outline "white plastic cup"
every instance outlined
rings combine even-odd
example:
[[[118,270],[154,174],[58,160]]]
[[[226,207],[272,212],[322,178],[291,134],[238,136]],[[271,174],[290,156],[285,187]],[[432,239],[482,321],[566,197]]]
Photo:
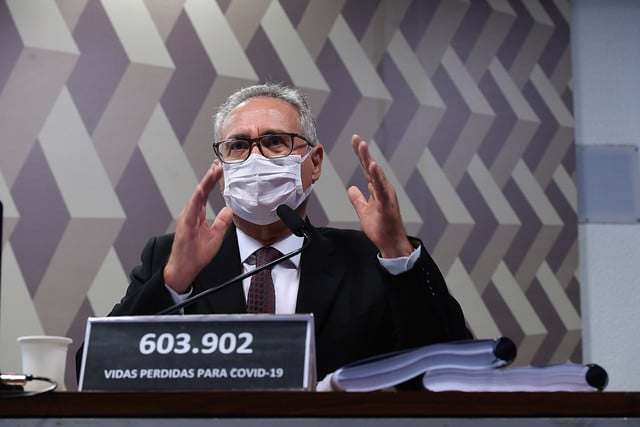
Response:
[[[40,377],[48,378],[57,382],[57,386],[56,390],[61,391],[65,390],[65,385],[64,381],[68,346],[72,343],[72,339],[67,337],[57,336],[24,336],[16,338],[20,347],[22,358],[22,373]],[[25,391],[34,391],[49,387],[48,383],[41,381],[29,381],[25,386]]]

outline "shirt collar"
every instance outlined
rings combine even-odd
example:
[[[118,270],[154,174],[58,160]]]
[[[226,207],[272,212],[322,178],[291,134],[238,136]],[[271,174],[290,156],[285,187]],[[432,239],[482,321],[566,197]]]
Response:
[[[240,258],[244,264],[250,256],[251,257],[256,250],[264,246],[259,242],[245,233],[236,226],[236,231],[240,255]],[[283,255],[302,247],[304,239],[303,237],[299,237],[292,233],[286,237],[274,243],[271,246],[279,250]],[[290,262],[297,268],[299,267],[301,255],[299,253],[285,261],[285,263]]]

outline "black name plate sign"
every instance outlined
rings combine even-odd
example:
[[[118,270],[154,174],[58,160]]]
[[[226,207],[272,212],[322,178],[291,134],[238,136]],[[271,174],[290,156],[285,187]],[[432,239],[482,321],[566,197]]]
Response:
[[[149,390],[313,390],[315,386],[315,341],[312,315],[205,315],[106,317],[88,318],[80,377],[79,390],[104,390],[108,391]]]

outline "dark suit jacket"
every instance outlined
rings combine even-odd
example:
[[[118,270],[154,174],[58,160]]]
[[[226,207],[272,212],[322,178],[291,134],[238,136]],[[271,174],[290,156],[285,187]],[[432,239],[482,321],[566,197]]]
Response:
[[[438,342],[470,338],[460,306],[449,293],[441,273],[423,246],[420,260],[412,270],[397,276],[390,275],[377,263],[377,249],[363,232],[328,228],[315,228],[308,224],[313,240],[301,255],[301,273],[296,313],[314,313],[317,371],[318,379],[346,364],[370,356],[385,352]],[[132,271],[130,285],[124,298],[115,306],[110,315],[137,315],[154,314],[172,305],[172,300],[163,282],[162,271],[169,257],[173,234],[151,239],[142,252],[142,263]],[[241,273],[241,264],[235,230],[232,226],[226,236],[219,253],[193,282],[194,294],[220,284]],[[246,311],[244,294],[241,283],[237,282],[198,301],[185,309],[185,313],[242,313]]]

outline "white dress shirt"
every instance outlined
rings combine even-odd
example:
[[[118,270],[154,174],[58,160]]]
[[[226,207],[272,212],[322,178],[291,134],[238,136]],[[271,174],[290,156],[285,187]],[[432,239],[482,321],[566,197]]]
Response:
[[[300,263],[301,255],[299,254],[291,258],[275,265],[272,268],[272,275],[275,291],[275,299],[276,303],[275,314],[291,314],[295,313],[299,282]],[[261,243],[244,233],[236,227],[240,256],[242,261],[243,273],[245,273],[256,268],[256,262],[254,252],[263,246]],[[272,245],[270,245],[280,251],[283,255],[300,248],[303,244],[304,238],[291,234],[290,235]],[[246,301],[251,281],[251,275],[243,280],[243,288]]]

